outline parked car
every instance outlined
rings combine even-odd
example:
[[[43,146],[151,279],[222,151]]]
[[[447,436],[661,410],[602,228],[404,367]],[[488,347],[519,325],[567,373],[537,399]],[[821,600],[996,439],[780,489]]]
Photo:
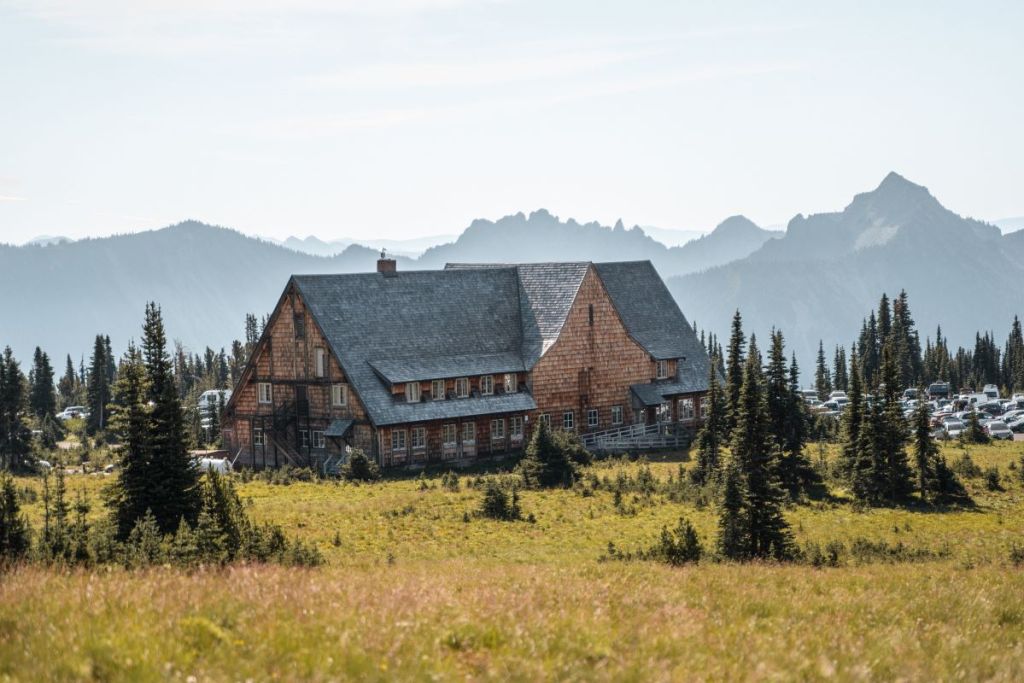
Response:
[[[988,384],[983,387],[982,392],[991,400],[998,400],[999,396],[999,392],[998,387],[994,384]]]
[[[992,439],[1001,440],[1013,440],[1013,433],[1004,421],[997,420],[991,420],[985,426],[985,430]]]
[[[1023,415],[1007,422],[1007,426],[1014,432],[1020,433],[1024,433],[1024,415]]]
[[[997,401],[991,401],[982,403],[975,406],[977,410],[986,412],[992,415],[1002,415],[1004,411],[1003,405]]]
[[[927,393],[929,398],[936,399],[949,399],[950,395],[950,386],[948,383],[940,382],[935,382],[928,386]]]
[[[67,406],[62,412],[57,414],[56,417],[60,420],[64,421],[86,416],[86,408],[83,406]]]
[[[956,419],[944,421],[943,427],[947,438],[954,439],[959,438],[962,433],[966,429],[966,425],[961,421]]]
[[[829,395],[829,399],[832,400],[840,398],[846,399],[847,395],[845,391],[841,390],[833,390]]]

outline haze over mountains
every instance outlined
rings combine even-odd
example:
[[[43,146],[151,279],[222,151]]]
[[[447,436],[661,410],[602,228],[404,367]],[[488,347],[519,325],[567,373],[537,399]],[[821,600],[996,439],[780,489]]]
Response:
[[[750,329],[764,335],[772,325],[781,327],[804,365],[811,358],[819,340],[848,344],[883,290],[893,294],[905,287],[922,334],[932,334],[937,321],[954,343],[971,343],[976,329],[993,329],[1001,339],[1015,312],[1024,312],[1024,231],[1003,236],[996,226],[960,217],[946,209],[922,187],[891,173],[876,190],[858,195],[843,212],[793,218],[784,234],[763,229],[741,216],[728,217],[711,234],[669,248],[640,229],[560,220],[543,209],[496,220],[476,220],[451,242],[443,235],[425,239],[409,251],[426,248],[417,259],[398,255],[398,269],[441,268],[447,262],[597,261],[649,259],[657,266],[688,317],[701,327],[725,335],[732,312],[739,306]],[[76,359],[89,352],[94,334],[109,334],[117,350],[137,336],[146,300],[162,304],[170,335],[194,350],[225,345],[242,334],[244,314],[270,312],[290,274],[372,271],[381,245],[399,253],[396,244],[348,245],[332,256],[316,255],[226,229],[189,221],[160,230],[73,242],[47,240],[22,247],[0,246],[0,289],[18,294],[0,298],[0,344],[11,344],[20,360],[27,361],[37,343],[59,362],[67,352]],[[307,239],[306,248],[336,250],[342,245]]]

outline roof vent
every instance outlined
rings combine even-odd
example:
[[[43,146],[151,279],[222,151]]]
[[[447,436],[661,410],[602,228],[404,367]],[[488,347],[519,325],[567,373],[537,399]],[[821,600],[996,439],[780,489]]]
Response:
[[[386,257],[386,250],[382,249],[380,254],[380,257],[377,261],[377,272],[389,277],[393,277],[397,276],[397,264],[395,259]]]

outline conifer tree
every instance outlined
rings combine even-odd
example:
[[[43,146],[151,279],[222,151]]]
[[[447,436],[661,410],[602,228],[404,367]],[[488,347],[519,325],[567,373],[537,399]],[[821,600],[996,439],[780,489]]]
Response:
[[[31,374],[31,383],[29,399],[29,406],[32,413],[39,421],[56,414],[56,399],[54,389],[54,373],[48,355],[36,346],[33,361],[33,368]]]
[[[736,423],[736,412],[738,408],[741,388],[743,380],[743,369],[745,360],[744,351],[746,342],[742,328],[742,320],[739,310],[736,310],[732,321],[726,368],[726,377],[725,392],[727,408],[726,415],[726,431],[731,433]]]
[[[567,453],[559,447],[545,421],[538,421],[519,467],[525,486],[531,488],[568,487],[572,485],[575,475],[575,468]]]
[[[969,414],[966,426],[961,437],[965,443],[978,444],[989,444],[990,438],[980,423],[979,417],[977,411],[973,411]]]
[[[0,566],[7,563],[16,561],[24,557],[29,549],[30,541],[28,524],[20,509],[13,478],[8,473],[0,473]]]
[[[67,354],[65,372],[58,384],[58,389],[61,405],[65,407],[76,403],[77,398],[78,382],[77,376],[70,355]]]
[[[842,416],[842,433],[843,443],[839,462],[841,471],[848,480],[852,480],[858,473],[859,463],[858,451],[860,442],[860,429],[863,423],[865,408],[861,374],[857,353],[855,349],[850,354],[848,402]]]
[[[894,503],[913,489],[911,473],[906,452],[907,426],[900,400],[900,388],[894,343],[889,343],[883,349],[880,373],[882,381],[880,389],[884,407],[884,417],[882,425],[883,441],[885,452],[885,469],[886,495],[890,503]]]
[[[0,468],[15,470],[23,468],[31,448],[31,433],[25,421],[25,378],[9,346],[0,357]]]
[[[142,349],[146,375],[147,399],[153,404],[149,412],[148,431],[149,469],[153,481],[161,482],[160,486],[152,490],[152,512],[162,532],[173,533],[182,517],[192,525],[197,517],[200,506],[197,472],[187,452],[182,408],[172,373],[161,312],[155,303],[149,303],[146,309]]]
[[[96,335],[94,342],[94,347],[88,374],[87,393],[87,405],[89,412],[87,423],[87,429],[91,435],[105,429],[107,420],[107,407],[110,401],[109,362],[106,356],[108,345],[103,335]]]
[[[749,524],[745,516],[745,507],[742,477],[737,461],[731,456],[725,468],[722,498],[720,505],[717,543],[718,551],[723,557],[733,560],[745,560],[749,555],[750,542],[749,533]]]
[[[148,395],[146,376],[141,354],[134,344],[130,344],[121,362],[121,369],[113,390],[114,398],[110,426],[119,443],[120,472],[108,494],[108,506],[112,508],[120,539],[126,539],[138,520],[152,508],[153,489],[161,484],[154,478],[150,460],[149,437],[149,411],[146,403]]]
[[[823,342],[819,339],[819,346],[816,365],[815,382],[815,390],[817,391],[819,400],[827,400],[832,390],[832,385],[830,373],[827,364],[823,346]]]
[[[733,433],[732,453],[742,474],[744,491],[744,512],[748,526],[749,542],[748,552],[751,557],[785,559],[791,557],[793,551],[791,533],[782,513],[784,493],[777,479],[777,450],[771,435],[771,419],[768,408],[760,355],[752,336],[745,365],[737,415],[737,424]]]
[[[708,392],[702,403],[704,421],[697,436],[697,459],[695,468],[691,472],[692,480],[698,484],[703,484],[715,478],[720,468],[721,451],[727,439],[725,419],[725,401],[719,378],[719,358],[713,354],[710,359],[708,385]]]

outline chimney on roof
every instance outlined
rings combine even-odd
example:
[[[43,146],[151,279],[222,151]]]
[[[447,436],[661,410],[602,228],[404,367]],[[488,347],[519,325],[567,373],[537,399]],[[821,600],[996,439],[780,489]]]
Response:
[[[377,264],[377,272],[389,277],[397,276],[397,264],[395,259],[386,257],[386,250],[382,249]]]

